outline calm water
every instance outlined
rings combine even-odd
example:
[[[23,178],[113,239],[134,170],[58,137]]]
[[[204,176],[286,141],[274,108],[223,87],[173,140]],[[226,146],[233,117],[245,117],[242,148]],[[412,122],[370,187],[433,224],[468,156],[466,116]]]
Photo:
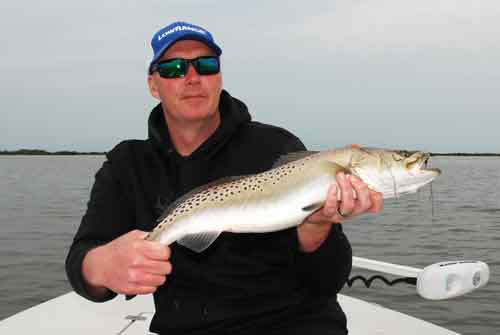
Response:
[[[386,202],[384,214],[355,220],[344,225],[356,255],[399,264],[421,267],[444,260],[473,259],[485,261],[490,265],[491,277],[489,284],[481,290],[466,296],[442,302],[426,301],[418,296],[414,288],[404,285],[388,287],[376,282],[367,290],[358,281],[351,288],[345,287],[343,292],[432,322],[464,334],[497,334],[500,330],[500,275],[500,158],[445,158],[437,157],[432,160],[433,165],[441,168],[444,173],[433,185],[433,202],[428,187],[418,194]],[[103,156],[42,156],[36,157],[0,156],[0,320],[26,308],[70,291],[64,272],[64,258],[85,208],[94,174],[103,161]],[[368,272],[354,269],[353,274],[372,275]]]

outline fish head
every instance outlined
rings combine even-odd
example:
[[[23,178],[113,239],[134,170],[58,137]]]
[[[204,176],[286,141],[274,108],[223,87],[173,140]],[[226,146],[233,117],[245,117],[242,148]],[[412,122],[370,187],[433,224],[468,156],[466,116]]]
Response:
[[[372,189],[383,194],[384,198],[389,198],[396,197],[401,194],[413,193],[423,186],[431,182],[442,173],[438,168],[427,168],[427,163],[431,154],[419,151],[393,150],[365,148],[351,148],[352,152],[348,168],[352,173],[360,178]]]

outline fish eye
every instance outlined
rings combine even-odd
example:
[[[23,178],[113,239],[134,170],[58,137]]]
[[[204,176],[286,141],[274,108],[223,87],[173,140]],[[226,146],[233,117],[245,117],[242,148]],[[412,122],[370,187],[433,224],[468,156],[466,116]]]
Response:
[[[405,160],[409,158],[412,158],[412,161],[408,163],[414,163],[416,159],[417,160],[420,158],[418,157],[414,157],[415,154],[419,152],[417,151],[412,151],[402,150],[398,150],[400,151],[395,151],[395,153],[393,155],[394,160],[398,162],[402,160]]]
[[[412,152],[405,150],[402,150],[395,152],[400,156],[404,158],[410,157],[414,152]]]
[[[403,160],[406,158],[399,153],[395,153],[391,156],[393,156],[394,161],[398,162]]]

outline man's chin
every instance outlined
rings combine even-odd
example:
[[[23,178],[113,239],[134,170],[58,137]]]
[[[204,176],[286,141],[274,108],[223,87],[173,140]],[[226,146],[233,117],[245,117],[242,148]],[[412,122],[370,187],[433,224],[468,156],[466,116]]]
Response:
[[[182,102],[187,110],[189,110],[189,114],[193,114],[193,111],[200,110],[205,111],[208,107],[208,102],[206,98],[204,97],[191,97],[187,98],[183,98]]]
[[[215,117],[215,111],[211,112],[208,108],[202,108],[198,107],[200,108],[191,108],[187,110],[183,114],[185,120],[194,122],[197,121],[201,121],[210,119]]]

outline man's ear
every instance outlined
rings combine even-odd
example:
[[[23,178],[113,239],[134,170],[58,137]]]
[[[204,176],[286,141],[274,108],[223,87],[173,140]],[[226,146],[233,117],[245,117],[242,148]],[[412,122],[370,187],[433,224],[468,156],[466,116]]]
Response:
[[[151,95],[157,99],[160,100],[159,92],[158,89],[156,81],[156,79],[153,74],[149,74],[147,80],[150,92]]]

